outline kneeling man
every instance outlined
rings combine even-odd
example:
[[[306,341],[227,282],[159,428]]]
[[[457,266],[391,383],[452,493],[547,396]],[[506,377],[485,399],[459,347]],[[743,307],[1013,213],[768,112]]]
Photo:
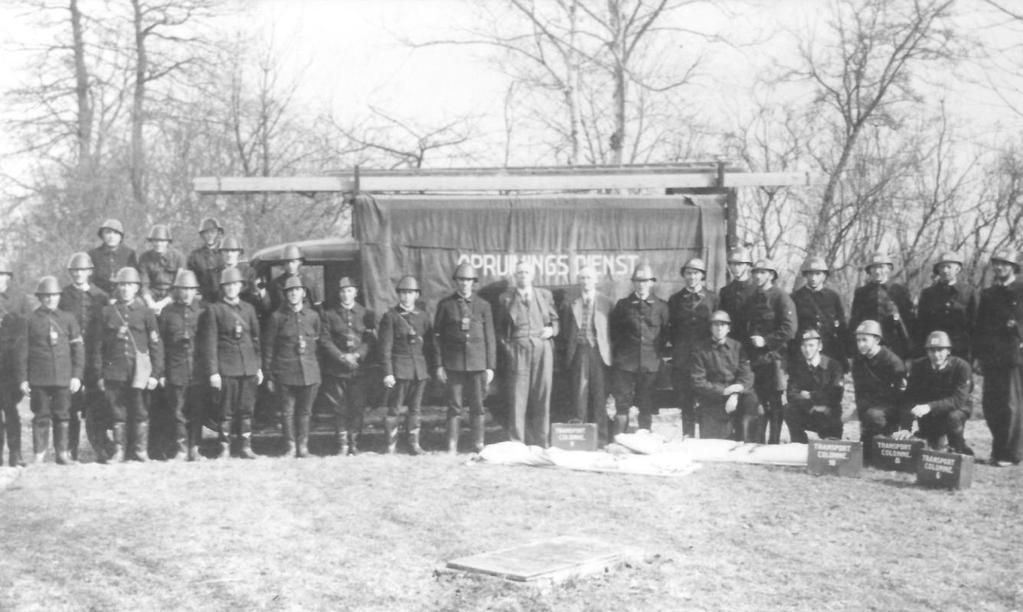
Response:
[[[753,389],[754,378],[748,357],[740,342],[728,337],[732,320],[726,311],[715,311],[710,318],[711,338],[703,343],[693,354],[691,374],[693,387],[699,397],[699,409],[698,414],[701,438],[736,439],[740,441],[753,441],[755,437],[754,426],[762,412],[756,395]]]
[[[806,430],[815,431],[822,439],[842,439],[842,413],[841,402],[844,390],[843,381],[844,367],[836,360],[822,354],[822,336],[814,327],[802,332],[800,339],[800,351],[802,358],[794,359],[789,368],[789,378],[786,391],[788,403],[784,412],[792,443],[807,443]]]

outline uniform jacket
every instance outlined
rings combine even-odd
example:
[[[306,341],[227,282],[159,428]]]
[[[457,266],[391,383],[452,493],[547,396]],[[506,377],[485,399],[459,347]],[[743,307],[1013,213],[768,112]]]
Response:
[[[952,344],[952,354],[969,360],[971,348],[971,333],[977,310],[977,297],[975,289],[958,281],[951,285],[939,282],[923,289],[918,300],[915,334],[915,345],[918,349],[918,353],[922,354],[927,335],[935,330],[942,330],[948,334]]]
[[[94,346],[91,359],[92,365],[101,379],[121,382],[130,381],[134,372],[136,350],[149,354],[152,365],[151,376],[158,379],[163,376],[164,354],[156,318],[140,299],[136,299],[128,304],[115,302],[104,307],[99,318],[94,323],[94,334],[98,340]]]
[[[428,314],[417,308],[411,311],[405,311],[397,306],[383,313],[379,325],[379,347],[381,358],[382,376],[393,375],[396,379],[415,380],[428,380],[431,366],[427,361],[428,355],[431,361],[434,353],[432,346],[433,338],[432,324]]]
[[[500,295],[498,301],[498,311],[495,318],[495,329],[499,343],[506,344],[512,340],[515,332],[515,323],[513,319],[513,308],[518,304],[520,299],[518,289],[513,287]],[[534,306],[538,309],[545,326],[552,327],[554,336],[558,335],[560,329],[559,324],[559,319],[551,292],[546,289],[533,286],[530,290]],[[540,334],[541,330],[534,330],[537,336]]]
[[[869,408],[880,407],[897,407],[901,405],[901,397],[905,384],[906,369],[903,360],[891,350],[882,346],[877,354],[869,358],[859,354],[854,358],[852,369],[856,407],[861,412]]]
[[[799,358],[790,362],[788,383],[786,391],[788,402],[792,404],[807,404],[815,406],[821,405],[831,408],[840,408],[844,390],[844,368],[837,360],[832,359],[825,355],[821,355],[819,363],[815,366],[811,365],[801,354]],[[810,396],[808,400],[799,396],[802,391],[809,392]]]
[[[1008,368],[1023,364],[1023,334],[1020,327],[1023,323],[1023,281],[1018,280],[1007,286],[993,285],[982,290],[978,307],[975,332],[973,336],[973,354],[980,359],[983,368]]]
[[[742,341],[742,334],[745,329],[744,316],[747,302],[758,289],[752,278],[741,281],[734,280],[722,287],[719,293],[719,308],[730,315],[732,322],[730,329],[730,336]]]
[[[94,265],[94,269],[91,281],[109,295],[113,295],[115,287],[112,279],[122,267],[131,267],[138,268],[138,261],[135,251],[122,243],[112,249],[103,244],[92,249],[88,253]]]
[[[692,366],[690,372],[693,387],[700,396],[720,398],[725,388],[733,384],[740,384],[745,392],[753,389],[754,377],[749,360],[741,343],[732,338],[726,338],[723,343],[719,344],[710,339],[704,341],[692,356]]]
[[[271,314],[262,341],[262,356],[263,370],[275,384],[307,386],[321,383],[321,375],[317,353],[326,342],[326,336],[322,333],[321,319],[318,313],[305,306],[296,313],[287,306]]]
[[[746,327],[743,341],[755,366],[770,361],[786,361],[788,344],[795,336],[797,324],[795,307],[790,297],[778,287],[773,285],[765,291],[758,289],[747,302],[743,317]],[[756,334],[764,338],[766,346],[761,348],[753,347],[750,338]]]
[[[351,309],[346,309],[340,305],[322,312],[324,343],[321,350],[323,374],[340,378],[349,378],[370,365],[368,362],[376,341],[376,318],[374,313],[356,302]],[[358,359],[358,364],[354,370],[341,359],[344,354],[354,354]]]
[[[203,308],[200,300],[195,300],[189,305],[175,301],[169,304],[161,311],[158,321],[165,352],[165,376],[169,384],[176,386],[183,386],[205,382],[197,355],[199,324]]]
[[[571,364],[579,344],[580,324],[584,307],[583,297],[580,295],[563,306],[560,318],[560,331],[565,350],[566,364]],[[612,362],[612,355],[609,326],[610,314],[612,308],[611,301],[601,293],[595,291],[593,306],[593,327],[597,348],[605,365],[610,366]]]
[[[206,307],[200,320],[200,338],[199,353],[203,371],[207,375],[217,374],[234,377],[255,376],[261,367],[260,336],[260,326],[254,309],[249,303],[239,299],[236,304],[229,304],[223,300]]]
[[[61,310],[51,311],[41,306],[24,319],[23,339],[18,342],[17,377],[20,383],[27,381],[32,387],[68,387],[72,378],[82,379],[85,360],[84,343],[79,325],[72,315]]]
[[[80,290],[70,283],[62,291],[58,306],[60,310],[67,312],[75,318],[83,335],[86,356],[91,355],[94,348],[99,339],[95,334],[97,330],[95,323],[101,316],[103,307],[109,304],[109,296],[103,291],[91,283],[87,291]],[[83,383],[90,387],[94,386],[99,377],[92,361],[86,358]]]
[[[284,287],[287,280],[291,275],[285,272],[276,277],[268,284],[266,296],[263,298],[264,306],[268,308],[270,312],[274,312],[282,307],[286,302],[284,294]],[[306,288],[304,303],[307,307],[318,307],[321,302],[316,286],[311,276],[304,270],[300,269],[298,275],[302,279],[303,284]]]
[[[864,320],[874,320],[881,324],[884,345],[904,359],[910,356],[913,349],[911,334],[915,327],[915,318],[914,307],[908,289],[900,284],[870,282],[855,289],[848,328],[854,333],[857,326]]]
[[[960,411],[969,416],[972,411],[971,393],[972,389],[972,371],[969,363],[958,357],[950,356],[948,364],[941,371],[936,371],[926,357],[913,360],[909,368],[906,390],[903,397],[902,427],[907,429],[912,425],[913,417],[910,411],[916,404],[926,404],[930,406],[932,418],[943,418],[953,411]]]
[[[443,298],[437,306],[433,331],[435,336],[433,346],[435,351],[434,363],[453,371],[479,371],[496,368],[496,336],[492,312],[489,302],[475,294],[467,301],[456,293]]]
[[[833,290],[825,286],[816,292],[806,285],[792,293],[791,297],[796,310],[797,324],[797,333],[791,344],[790,359],[794,361],[802,358],[799,350],[801,333],[810,329],[816,329],[822,336],[822,353],[838,361],[842,366],[846,367],[849,334],[843,305],[840,296]]]
[[[153,250],[147,250],[139,257],[138,266],[142,283],[141,294],[155,292],[166,294],[170,289],[177,271],[186,267],[185,257],[179,250],[169,246],[165,254],[160,254]]]
[[[652,294],[646,300],[642,300],[634,293],[618,301],[610,316],[610,332],[614,367],[625,371],[634,372],[639,371],[658,372],[661,364],[660,357],[665,354],[669,330],[669,315],[667,302]]]
[[[186,263],[187,267],[195,273],[199,286],[199,292],[205,302],[210,303],[218,302],[219,278],[219,272],[223,263],[222,257],[218,250],[210,248],[204,244],[190,253]]]
[[[670,322],[669,338],[672,346],[673,364],[677,367],[686,367],[691,354],[710,338],[709,318],[713,312],[719,309],[719,296],[706,288],[698,292],[692,292],[688,288],[684,288],[669,298],[668,303]]]
[[[27,297],[12,290],[0,294],[0,383],[20,383],[16,375],[16,362],[18,358],[16,352],[17,343],[23,341],[23,335],[25,319],[33,310],[31,303]]]

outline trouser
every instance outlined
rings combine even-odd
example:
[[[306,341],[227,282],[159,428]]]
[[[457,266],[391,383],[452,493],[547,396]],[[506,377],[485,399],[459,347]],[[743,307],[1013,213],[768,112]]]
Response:
[[[508,374],[506,378],[508,409],[508,434],[510,440],[543,447],[549,447],[550,396],[553,373],[553,353],[552,342],[535,337],[513,339],[508,345]]]
[[[45,452],[49,443],[49,433],[51,429],[58,430],[61,424],[68,422],[70,411],[70,392],[68,387],[44,386],[32,386],[30,397],[30,405],[33,415],[33,449],[36,454]],[[66,451],[66,443],[56,436],[58,452]]]
[[[311,413],[313,404],[319,389],[320,383],[309,385],[292,385],[278,384],[276,389],[282,425],[282,434],[287,442],[295,441],[297,431],[297,438],[300,446],[305,445],[308,439]]]
[[[107,381],[105,383],[105,395],[109,411],[107,421],[115,432],[115,444],[127,448],[145,452],[146,448],[138,449],[137,444],[145,437],[149,422],[148,405],[146,398],[146,391],[132,387],[129,381]],[[117,439],[118,431],[125,431],[127,435],[126,439]]]
[[[872,458],[870,440],[877,436],[890,436],[898,427],[900,416],[899,411],[896,406],[882,404],[857,410],[858,417],[860,422],[860,441],[863,442],[864,461],[869,462]]]
[[[81,421],[85,421],[86,438],[94,452],[98,456],[107,451],[109,445],[106,402],[104,394],[91,384],[71,396],[71,408],[69,418],[69,448],[72,456],[77,460],[80,442]]]
[[[406,429],[410,431],[418,426],[421,416],[421,405],[424,392],[428,381],[424,379],[397,379],[394,387],[386,390],[384,400],[387,407],[387,415],[392,418],[400,416],[404,406],[406,409]]]
[[[759,363],[753,368],[754,376],[754,388],[763,408],[763,418],[757,429],[756,442],[775,444],[780,442],[781,425],[784,417],[782,395],[785,389],[786,383],[783,362],[776,360]],[[769,428],[769,435],[766,435]]]
[[[469,417],[483,416],[485,412],[483,401],[485,396],[486,376],[486,371],[462,371],[446,369],[447,380],[446,386],[447,418],[463,418],[466,414],[465,406],[468,405],[468,413]]]
[[[21,421],[18,406],[23,396],[17,384],[12,382],[0,382],[0,416],[3,426],[0,430],[0,454],[2,454],[3,446],[3,441],[5,437],[11,456],[20,458],[21,448]]]
[[[176,424],[169,406],[169,399],[166,395],[165,389],[157,388],[145,394],[145,399],[150,419],[149,455],[159,457],[165,454],[175,440]]]
[[[967,412],[959,410],[951,410],[947,414],[937,415],[930,413],[917,419],[918,429],[917,436],[927,441],[929,447],[933,449],[939,449],[941,438],[947,436],[948,444],[955,452],[965,452],[968,448],[965,443],[964,434],[965,423],[970,418]]]
[[[824,412],[815,412],[813,404],[809,401],[792,401],[784,409],[784,418],[790,434],[792,443],[808,443],[807,430],[815,432],[823,439],[842,439],[842,411],[841,406],[824,406]]]
[[[984,382],[982,400],[983,413],[992,437],[992,448],[991,457],[992,461],[1008,461],[1019,463],[1023,458],[1023,364],[1012,367],[994,367],[986,364],[983,370]]]
[[[205,418],[205,409],[206,387],[198,384],[188,385],[167,385],[164,390],[164,401],[163,405],[167,415],[166,422],[172,427],[173,438],[170,442],[179,443],[186,440],[189,445],[198,445],[201,439],[202,429]]]
[[[618,416],[627,416],[631,406],[636,406],[639,412],[638,421],[638,428],[649,429],[651,425],[652,416],[653,393],[658,372],[640,371],[635,372],[614,368],[612,372],[612,392],[615,396],[616,408]]]
[[[762,410],[755,392],[751,391],[738,394],[737,408],[729,415],[726,411],[727,396],[713,395],[700,397],[698,412],[700,439],[731,439],[742,442],[754,441],[756,434],[755,430],[762,414]]]
[[[676,357],[672,373],[673,385],[681,413],[684,436],[695,437],[697,395],[692,385],[691,372],[691,360]]]
[[[323,378],[323,393],[335,416],[337,432],[347,431],[357,434],[361,431],[367,402],[366,391],[366,379],[362,376],[356,375],[350,378],[337,377],[328,375]]]
[[[257,385],[255,376],[222,376],[222,383],[220,393],[220,434],[222,442],[230,439],[232,430],[236,432],[239,437],[246,438],[251,435],[251,424],[255,406]]]
[[[604,444],[608,442],[608,430],[609,422],[606,406],[607,397],[606,382],[607,369],[598,347],[581,343],[575,350],[570,367],[572,398],[575,419],[596,424],[599,443]]]

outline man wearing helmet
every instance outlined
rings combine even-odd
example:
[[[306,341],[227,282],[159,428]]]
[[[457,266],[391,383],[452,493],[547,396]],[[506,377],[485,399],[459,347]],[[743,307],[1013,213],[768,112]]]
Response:
[[[454,278],[457,288],[455,293],[444,298],[438,303],[433,328],[436,371],[437,379],[447,387],[447,441],[449,454],[457,454],[460,423],[467,403],[474,450],[478,452],[484,447],[486,414],[483,403],[488,385],[492,382],[496,365],[496,340],[493,316],[489,303],[475,294],[474,289],[479,279],[478,271],[470,264],[466,261],[456,267]]]
[[[896,438],[905,439],[911,436],[910,430],[914,419],[918,424],[917,436],[926,440],[930,449],[945,450],[940,440],[945,437],[949,448],[952,452],[973,455],[973,451],[966,443],[964,437],[964,426],[971,413],[972,372],[968,362],[951,354],[952,342],[945,331],[935,331],[928,335],[924,343],[927,357],[913,360],[909,368],[907,386],[903,399],[901,428],[892,435]]]
[[[804,331],[815,328],[819,334],[822,346],[821,353],[838,362],[844,370],[848,371],[849,365],[847,356],[848,334],[846,319],[841,297],[833,290],[825,286],[830,270],[823,257],[814,256],[809,258],[803,267],[802,274],[805,281],[804,285],[792,293],[791,297],[796,309],[798,335],[796,340],[790,344],[789,358],[794,364],[804,358],[801,354],[802,343],[799,339]]]
[[[284,301],[284,286],[288,278],[297,277],[306,289],[305,301],[307,306],[317,308],[321,305],[322,301],[311,278],[302,268],[304,261],[304,255],[300,247],[294,244],[289,244],[284,247],[282,258],[282,264],[284,271],[270,282],[268,289],[268,296],[264,298],[264,302],[268,301],[269,311],[273,312],[280,308]]]
[[[144,302],[158,315],[161,309],[171,302],[170,290],[178,270],[187,267],[184,255],[172,246],[172,239],[169,228],[165,225],[158,224],[153,226],[147,238],[151,247],[139,257],[138,267],[142,281],[141,296]]]
[[[83,332],[85,355],[92,355],[98,341],[96,324],[101,318],[103,309],[110,301],[109,295],[89,282],[94,267],[87,253],[81,252],[72,255],[68,262],[67,269],[71,282],[63,288],[58,308],[71,314]],[[72,459],[78,460],[81,422],[78,415],[85,419],[86,427],[86,436],[98,460],[103,460],[108,444],[103,394],[97,387],[99,373],[90,359],[85,364],[81,391],[71,394],[71,411],[69,417],[69,449]]]
[[[913,303],[908,289],[902,284],[890,282],[890,275],[894,268],[894,262],[888,255],[879,252],[874,254],[863,268],[869,277],[867,282],[854,291],[849,324],[850,328],[855,329],[865,320],[872,320],[878,323],[883,334],[882,343],[902,359],[909,358],[913,350],[913,339],[910,334],[915,327],[915,315]]]
[[[669,318],[669,335],[672,348],[673,381],[682,414],[684,435],[691,437],[695,435],[696,414],[695,409],[696,397],[691,374],[692,356],[710,337],[710,315],[720,307],[717,294],[705,288],[706,266],[702,259],[692,258],[685,263],[680,271],[686,285],[668,300]]]
[[[94,266],[92,282],[109,295],[114,295],[115,286],[114,275],[121,269],[125,267],[139,268],[135,251],[123,244],[124,232],[124,225],[118,219],[106,219],[100,227],[97,233],[103,243],[87,252]]]
[[[710,337],[702,342],[692,357],[691,377],[693,387],[699,398],[698,416],[701,439],[732,439],[745,442],[753,442],[756,435],[755,428],[762,413],[754,389],[754,375],[742,344],[729,336],[731,321],[729,313],[720,310],[712,313],[709,319]]]
[[[217,301],[219,288],[219,276],[222,263],[218,247],[224,233],[224,228],[216,218],[208,217],[201,220],[198,232],[203,242],[202,246],[195,249],[190,253],[186,264],[188,268],[194,272],[200,285],[199,292],[205,302],[209,304]]]
[[[784,410],[785,420],[793,443],[807,443],[806,430],[814,431],[823,439],[842,439],[842,408],[841,403],[844,391],[844,369],[838,362],[822,353],[822,340],[820,332],[811,326],[800,334],[800,359],[790,361],[788,382],[786,391],[788,402]]]
[[[739,245],[729,250],[727,262],[731,281],[719,290],[719,306],[721,310],[728,312],[731,320],[730,328],[733,337],[743,342],[742,335],[746,328],[743,318],[747,302],[756,291],[756,285],[751,277],[751,270],[753,263],[752,257],[748,249]]]
[[[971,353],[971,329],[976,316],[977,302],[977,294],[971,286],[958,279],[962,266],[962,258],[955,253],[947,252],[935,263],[932,270],[936,279],[934,283],[921,291],[917,307],[917,319],[915,329],[915,345],[922,347],[931,332],[939,330],[947,334],[952,344],[952,355],[969,361]]]
[[[41,305],[26,318],[23,340],[18,343],[17,374],[20,390],[30,398],[33,415],[33,443],[36,464],[44,461],[52,426],[57,463],[63,465],[74,463],[68,452],[68,421],[71,404],[70,395],[80,391],[85,359],[82,335],[78,323],[72,315],[57,308],[61,291],[58,280],[52,276],[44,276],[39,282],[36,293]]]
[[[11,285],[13,277],[13,268],[7,258],[0,258],[0,419],[3,423],[3,432],[0,432],[0,455],[2,455],[2,444],[5,433],[9,449],[9,466],[25,466],[21,453],[21,421],[17,407],[23,396],[19,387],[20,382],[15,375],[15,348],[22,338],[22,334],[25,318],[31,314],[32,309],[28,299]]]
[[[903,360],[892,351],[882,345],[882,329],[877,321],[867,320],[860,323],[854,332],[858,354],[854,357],[852,368],[855,401],[860,425],[860,438],[864,443],[864,457],[869,460],[869,440],[878,435],[889,435],[896,430],[900,420],[901,395],[904,389],[906,372]]]
[[[405,427],[410,453],[418,455],[424,452],[420,444],[421,402],[430,374],[430,366],[434,355],[432,323],[428,314],[417,306],[420,291],[418,281],[413,276],[407,275],[398,280],[397,289],[399,302],[396,307],[385,312],[379,323],[379,339],[380,357],[387,410],[385,421],[388,455],[396,451],[398,432],[398,422],[402,406],[406,407]]]
[[[165,375],[159,381],[165,395],[165,408],[168,414],[173,447],[167,455],[179,461],[186,459],[197,461],[202,459],[199,450],[205,409],[204,402],[205,382],[197,355],[197,337],[202,306],[197,298],[198,282],[193,271],[181,268],[174,278],[171,291],[173,302],[163,308],[159,316],[159,327],[165,350]]]

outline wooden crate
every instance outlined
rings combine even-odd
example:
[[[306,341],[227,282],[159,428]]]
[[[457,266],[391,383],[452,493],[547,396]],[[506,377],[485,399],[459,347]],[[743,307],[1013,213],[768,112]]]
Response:
[[[811,474],[818,475],[827,474],[848,477],[858,477],[862,471],[863,463],[863,446],[861,442],[841,440],[810,440],[808,448],[807,472]]]
[[[871,466],[878,469],[911,473],[916,473],[919,462],[920,454],[925,444],[923,440],[915,439],[898,440],[886,437],[877,437],[868,442],[871,446],[870,461]]]
[[[564,450],[593,451],[597,449],[598,441],[597,425],[593,423],[551,423],[551,445],[556,448]]]
[[[935,451],[925,449],[921,453],[917,471],[917,484],[922,486],[951,489],[965,489],[971,487],[974,467],[973,456]]]

